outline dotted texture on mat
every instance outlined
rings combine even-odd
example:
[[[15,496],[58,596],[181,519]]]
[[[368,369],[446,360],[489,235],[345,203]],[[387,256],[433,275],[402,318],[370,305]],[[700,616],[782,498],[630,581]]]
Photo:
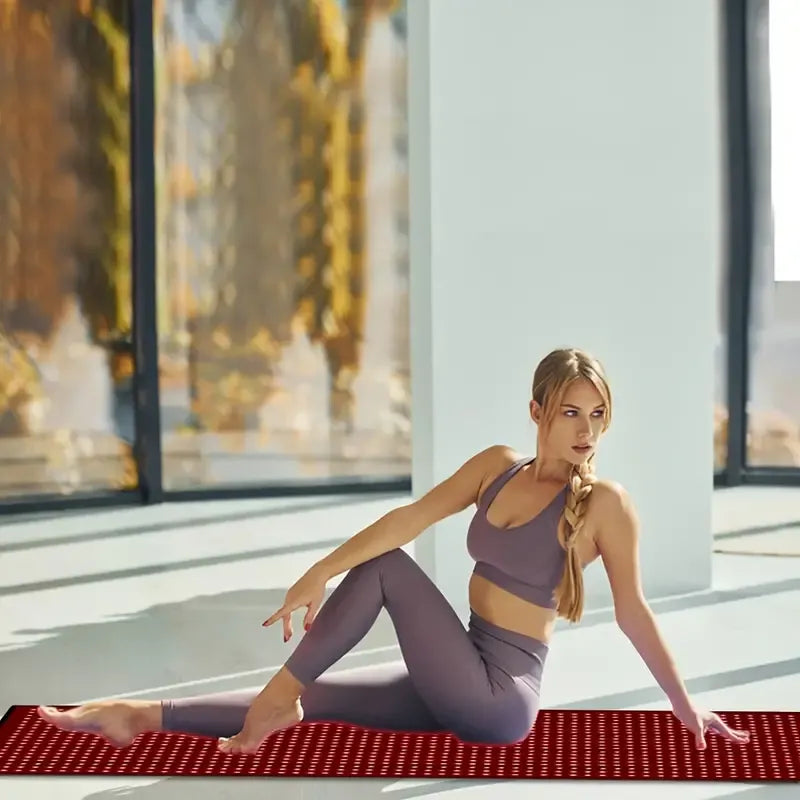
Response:
[[[224,755],[217,750],[216,739],[177,733],[150,733],[139,736],[131,746],[117,750],[96,734],[59,731],[39,718],[33,706],[14,706],[0,725],[0,775],[92,775],[452,778],[739,781],[800,781],[800,712],[718,712],[731,727],[748,729],[752,734],[749,745],[731,743],[714,734],[707,734],[707,750],[698,751],[689,732],[668,711],[582,711],[542,710],[529,736],[520,743],[505,746],[468,744],[449,734],[415,734],[376,730],[335,723],[304,723],[270,736],[253,755]]]

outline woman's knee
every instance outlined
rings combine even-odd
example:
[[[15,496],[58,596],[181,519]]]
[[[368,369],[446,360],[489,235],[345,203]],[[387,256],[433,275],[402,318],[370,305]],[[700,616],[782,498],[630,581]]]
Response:
[[[385,563],[392,563],[396,562],[409,563],[407,562],[416,563],[406,551],[399,547],[390,550],[378,556],[376,560],[379,560]]]
[[[395,548],[360,564],[353,568],[353,570],[367,571],[368,570],[378,570],[400,564],[415,563],[411,557],[406,552],[400,548]]]

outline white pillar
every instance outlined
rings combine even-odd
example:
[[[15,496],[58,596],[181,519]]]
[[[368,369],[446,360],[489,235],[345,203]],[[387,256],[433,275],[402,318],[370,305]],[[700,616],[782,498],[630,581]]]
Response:
[[[614,419],[597,456],[598,474],[620,481],[631,492],[642,521],[641,556],[645,589],[649,597],[708,588],[711,576],[712,408],[716,289],[713,276],[722,252],[721,120],[717,4],[683,0],[571,0],[415,0],[409,4],[413,449],[414,494],[418,497],[482,447],[501,442],[535,453],[535,428],[527,417],[530,384],[535,363],[555,346],[579,346],[595,354],[607,367],[614,399]],[[416,556],[456,607],[465,613],[470,562],[464,545],[471,510],[441,523],[418,540]],[[588,600],[595,607],[611,599],[600,562],[587,571]]]

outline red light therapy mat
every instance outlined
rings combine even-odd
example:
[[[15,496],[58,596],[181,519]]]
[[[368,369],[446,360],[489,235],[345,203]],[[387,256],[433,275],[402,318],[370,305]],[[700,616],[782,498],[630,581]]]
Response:
[[[507,746],[467,744],[448,734],[415,734],[382,731],[332,723],[304,723],[269,737],[255,755],[225,755],[218,751],[215,739],[175,733],[150,733],[139,736],[129,747],[117,750],[96,734],[60,731],[39,718],[33,706],[13,706],[0,723],[0,775],[90,775],[335,777],[547,779],[800,782],[800,712],[718,712],[727,725],[751,731],[750,743],[742,746],[708,733],[706,751],[697,751],[692,737],[669,711],[618,711],[542,710],[529,736],[518,744]]]

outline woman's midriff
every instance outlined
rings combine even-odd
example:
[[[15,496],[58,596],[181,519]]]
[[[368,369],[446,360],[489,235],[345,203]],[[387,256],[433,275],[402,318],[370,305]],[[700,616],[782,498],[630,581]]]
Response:
[[[533,637],[545,643],[549,643],[555,628],[557,617],[557,611],[531,603],[503,589],[482,576],[472,574],[469,584],[469,600],[471,608],[480,616],[499,627]],[[594,529],[587,518],[582,536],[577,545],[577,552],[584,569],[598,557],[599,553],[594,535]]]
[[[469,606],[480,616],[499,627],[532,637],[548,644],[555,626],[556,614],[554,610],[535,605],[508,592],[480,575],[472,575],[469,584]]]

